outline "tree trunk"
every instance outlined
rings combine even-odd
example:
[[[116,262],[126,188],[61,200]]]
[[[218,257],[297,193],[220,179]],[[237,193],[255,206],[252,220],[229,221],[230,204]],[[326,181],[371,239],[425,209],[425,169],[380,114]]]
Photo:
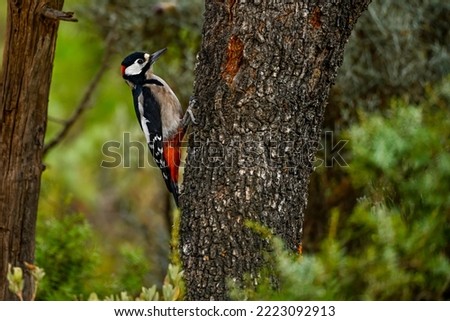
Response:
[[[184,192],[181,198],[183,211],[180,234],[180,248],[189,300],[227,300],[227,283],[229,279],[240,281],[245,273],[255,280],[262,266],[267,266],[262,252],[268,248],[268,241],[244,225],[248,219],[268,227],[293,251],[300,251],[304,214],[306,206],[309,178],[314,166],[314,156],[318,146],[324,112],[329,90],[342,62],[344,46],[358,17],[371,0],[324,1],[230,0],[226,1],[206,1],[202,48],[199,53],[194,92],[197,102],[195,114],[198,125],[193,127],[193,133],[189,140],[189,150],[184,178]]]
[[[42,155],[47,116],[48,101],[58,24],[58,20],[47,18],[42,14],[47,6],[57,10],[62,8],[64,0],[39,0],[17,1],[9,0],[6,39],[3,58],[0,95],[0,131],[1,135],[0,148],[0,300],[15,299],[14,295],[9,292],[6,277],[8,263],[24,268],[24,262],[32,263],[34,259],[35,230],[41,173],[43,169]],[[24,299],[30,299],[33,290],[30,275],[26,271],[25,279]]]

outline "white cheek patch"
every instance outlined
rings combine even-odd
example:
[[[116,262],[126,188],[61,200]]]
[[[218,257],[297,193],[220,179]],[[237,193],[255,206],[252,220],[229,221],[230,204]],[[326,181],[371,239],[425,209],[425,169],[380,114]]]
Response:
[[[141,73],[143,66],[140,65],[136,63],[133,64],[129,66],[125,69],[125,75],[136,75],[140,73]]]

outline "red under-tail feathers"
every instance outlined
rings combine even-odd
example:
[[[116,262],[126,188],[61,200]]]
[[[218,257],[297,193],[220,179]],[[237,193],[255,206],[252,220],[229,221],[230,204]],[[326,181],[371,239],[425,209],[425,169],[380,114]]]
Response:
[[[185,129],[180,128],[176,134],[172,136],[170,140],[164,142],[163,151],[163,156],[167,165],[169,172],[169,181],[166,181],[166,184],[169,190],[173,195],[175,200],[176,205],[179,206],[178,197],[179,196],[178,185],[179,170],[181,158],[181,149],[180,151],[181,143],[185,133]]]

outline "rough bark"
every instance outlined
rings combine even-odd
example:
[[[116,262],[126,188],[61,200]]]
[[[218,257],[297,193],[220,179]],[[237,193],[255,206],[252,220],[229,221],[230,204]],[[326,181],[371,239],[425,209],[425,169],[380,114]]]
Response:
[[[32,263],[34,259],[35,230],[41,173],[43,169],[42,156],[47,117],[47,108],[58,24],[58,17],[45,17],[46,8],[61,9],[63,5],[63,0],[37,0],[17,1],[9,0],[6,39],[4,51],[1,79],[0,100],[0,223],[0,300],[15,299],[14,295],[9,292],[6,277],[8,263],[24,268],[24,262]],[[30,275],[26,271],[25,280],[24,299],[30,299],[33,290]]]
[[[267,241],[246,226],[245,221],[250,220],[266,226],[283,239],[287,247],[294,252],[300,249],[309,178],[313,168],[314,155],[317,148],[328,93],[342,60],[344,47],[355,22],[371,0],[311,1],[244,0],[206,1],[202,46],[198,56],[194,93],[197,103],[195,113],[197,124],[190,139],[182,199],[182,209],[180,250],[185,272],[188,300],[227,300],[227,279],[241,280],[245,273],[256,279],[260,268],[266,264],[262,252],[267,249]]]

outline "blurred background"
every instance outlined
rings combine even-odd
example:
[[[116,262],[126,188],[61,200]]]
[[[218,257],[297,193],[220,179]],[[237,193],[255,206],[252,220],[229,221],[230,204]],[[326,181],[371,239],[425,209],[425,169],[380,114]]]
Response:
[[[324,124],[323,148],[316,157],[327,161],[318,167],[311,178],[309,207],[306,216],[303,248],[305,257],[315,264],[315,272],[292,271],[285,278],[305,288],[303,298],[287,292],[283,299],[450,299],[450,108],[450,30],[449,26],[450,8],[448,1],[428,0],[375,0],[360,19],[347,47],[344,62],[331,94]],[[138,294],[142,286],[160,285],[166,272],[170,254],[170,199],[159,171],[148,157],[145,141],[136,122],[129,89],[121,78],[119,66],[122,59],[131,52],[140,50],[151,52],[167,47],[168,51],[158,61],[154,68],[156,74],[167,80],[185,107],[192,92],[196,54],[200,46],[203,4],[201,0],[183,0],[162,2],[157,0],[117,0],[83,1],[65,0],[64,10],[76,12],[79,23],[60,23],[50,100],[46,143],[55,139],[76,110],[82,111],[64,139],[46,153],[39,208],[36,253],[36,263],[45,269],[46,275],[38,293],[39,300],[86,299],[92,291],[102,296],[123,291]],[[103,162],[113,162],[111,155],[104,155],[107,142],[120,142],[114,151],[125,157],[119,166],[101,166]],[[0,7],[0,26],[6,24],[6,3]],[[348,166],[332,162],[338,151]],[[339,140],[349,141],[342,149],[332,151]],[[3,51],[5,28],[0,27],[0,45]],[[333,132],[333,141],[324,138],[326,130]]]

